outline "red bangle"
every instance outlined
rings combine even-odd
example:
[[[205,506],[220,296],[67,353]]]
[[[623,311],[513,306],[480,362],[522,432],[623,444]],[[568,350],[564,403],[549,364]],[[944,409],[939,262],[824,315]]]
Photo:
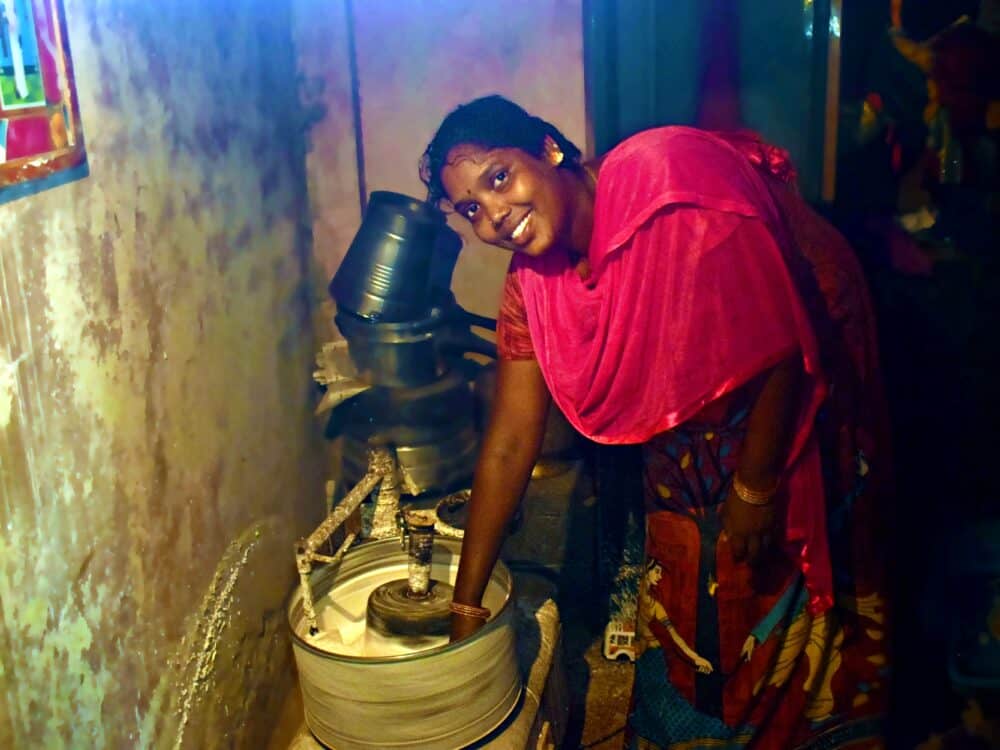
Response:
[[[491,615],[491,611],[486,608],[463,604],[452,601],[449,606],[451,612],[457,614],[480,619],[485,621],[489,619]]]

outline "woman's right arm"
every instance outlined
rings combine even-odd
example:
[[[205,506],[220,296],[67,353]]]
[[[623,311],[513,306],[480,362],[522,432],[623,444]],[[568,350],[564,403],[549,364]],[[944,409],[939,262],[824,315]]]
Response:
[[[482,443],[475,471],[462,549],[461,559],[454,592],[454,602],[479,606],[510,521],[523,494],[541,446],[550,400],[549,393],[536,360],[502,360],[498,360],[496,390],[492,412]],[[451,623],[451,641],[460,640],[482,626],[483,620],[453,613]]]

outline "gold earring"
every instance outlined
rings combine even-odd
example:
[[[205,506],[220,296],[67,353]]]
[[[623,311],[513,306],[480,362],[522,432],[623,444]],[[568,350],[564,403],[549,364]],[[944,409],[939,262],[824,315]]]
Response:
[[[550,157],[554,166],[558,167],[563,162],[564,158],[564,153],[559,149],[557,148],[550,153]]]

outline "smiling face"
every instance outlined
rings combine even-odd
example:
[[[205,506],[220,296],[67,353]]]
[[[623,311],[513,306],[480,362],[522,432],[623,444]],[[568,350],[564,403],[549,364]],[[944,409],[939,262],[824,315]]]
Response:
[[[441,172],[441,181],[456,212],[468,220],[479,238],[490,244],[530,255],[540,255],[556,245],[569,243],[572,226],[572,181],[556,166],[559,162],[558,148],[547,138],[542,159],[516,148],[489,149],[469,144],[460,144],[452,149]]]
[[[650,588],[656,587],[662,578],[662,567],[658,564],[652,564],[647,571],[647,581]]]

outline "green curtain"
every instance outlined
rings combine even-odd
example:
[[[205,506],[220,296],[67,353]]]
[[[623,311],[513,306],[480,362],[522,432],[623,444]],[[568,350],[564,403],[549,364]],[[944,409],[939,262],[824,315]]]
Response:
[[[585,49],[588,104],[595,150],[599,154],[638,130],[658,125],[685,124],[717,127],[736,111],[744,126],[760,132],[766,139],[788,149],[799,169],[802,192],[810,200],[818,199],[821,185],[828,45],[831,34],[840,34],[839,16],[831,24],[830,0],[588,0],[585,4]]]

